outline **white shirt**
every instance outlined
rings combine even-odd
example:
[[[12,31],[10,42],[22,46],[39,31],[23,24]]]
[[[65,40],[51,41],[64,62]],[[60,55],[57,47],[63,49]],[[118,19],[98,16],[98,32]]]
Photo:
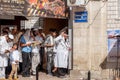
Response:
[[[11,54],[10,52],[10,60],[12,64],[16,64],[16,62],[14,61],[19,61],[20,59],[19,54],[20,54],[18,50],[14,50]]]
[[[4,67],[8,66],[8,55],[10,54],[4,52],[7,50],[10,50],[10,47],[7,41],[6,42],[6,37],[4,36],[0,36],[0,67]]]
[[[50,35],[49,34],[45,41],[45,44],[54,45],[54,38]],[[49,51],[53,50],[54,47],[47,47],[47,51]]]
[[[6,50],[10,50],[10,47],[7,41],[6,42],[6,37],[4,36],[0,36],[0,49],[1,47],[0,52],[2,54],[4,54]]]

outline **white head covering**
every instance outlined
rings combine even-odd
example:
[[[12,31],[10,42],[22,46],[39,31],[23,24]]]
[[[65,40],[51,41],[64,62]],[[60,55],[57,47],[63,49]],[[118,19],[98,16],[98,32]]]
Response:
[[[60,30],[59,34],[63,33],[61,32],[66,32],[68,29],[68,27],[63,28],[62,30]]]
[[[11,34],[10,34],[7,36],[11,39],[14,39],[14,36]]]
[[[43,29],[41,26],[37,29]]]
[[[39,30],[37,29],[39,28],[34,28],[35,31]]]
[[[27,29],[23,36],[24,36],[24,37],[27,43],[29,41],[30,37],[30,31],[32,30],[28,29]]]

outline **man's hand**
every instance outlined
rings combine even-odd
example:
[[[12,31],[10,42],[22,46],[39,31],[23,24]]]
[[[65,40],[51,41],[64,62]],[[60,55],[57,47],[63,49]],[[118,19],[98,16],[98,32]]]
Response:
[[[11,48],[10,51],[13,51],[15,49]]]
[[[32,43],[28,43],[27,46],[30,46],[31,44]]]
[[[9,53],[10,51],[9,50],[5,50],[5,53]]]
[[[31,42],[27,42],[26,45],[26,46],[30,46],[31,44]]]
[[[53,47],[55,45],[53,44],[47,44],[44,46],[49,47]]]
[[[62,33],[59,35],[64,36],[64,32],[60,32]]]
[[[20,62],[17,60],[14,62],[18,64]]]
[[[73,49],[71,48],[67,49],[70,51]]]

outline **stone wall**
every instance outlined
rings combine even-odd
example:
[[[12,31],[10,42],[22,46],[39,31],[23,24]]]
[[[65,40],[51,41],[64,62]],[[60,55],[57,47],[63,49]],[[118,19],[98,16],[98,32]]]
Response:
[[[88,12],[88,22],[86,23],[73,23],[73,38],[74,36],[73,43],[73,69],[74,71],[71,71],[71,76],[74,76],[75,71],[77,72],[77,75],[81,76],[79,77],[84,77],[86,80],[88,76],[88,71],[92,72],[91,73],[91,79],[96,80],[110,80],[109,78],[109,74],[107,69],[104,69],[104,66],[106,66],[106,64],[103,65],[103,64],[106,60],[107,50],[107,36],[106,32],[107,28],[106,20],[106,8],[107,2],[97,1],[91,1],[87,4],[86,9]]]
[[[110,29],[120,29],[120,15],[118,9],[119,9],[119,5],[118,1],[120,0],[108,0],[107,7],[107,28]]]
[[[115,76],[116,78],[118,74],[119,76],[118,70],[116,70],[116,67],[117,63],[112,63],[107,61],[107,54],[108,56],[107,49],[107,30],[110,29],[120,29],[120,14],[118,10],[120,9],[119,3],[118,0],[109,0],[105,1],[90,1],[85,7],[88,12],[88,22],[86,23],[73,23],[73,71],[71,71],[71,76],[74,76],[76,75],[83,78],[87,79],[88,75],[88,71],[92,72],[91,73],[91,79],[94,80],[114,80]],[[75,72],[75,75],[74,74]]]

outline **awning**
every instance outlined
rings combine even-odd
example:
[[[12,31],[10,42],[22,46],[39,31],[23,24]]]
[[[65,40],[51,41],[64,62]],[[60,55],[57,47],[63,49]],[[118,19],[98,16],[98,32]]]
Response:
[[[6,15],[0,15],[0,19],[10,19],[14,20],[14,16]]]

